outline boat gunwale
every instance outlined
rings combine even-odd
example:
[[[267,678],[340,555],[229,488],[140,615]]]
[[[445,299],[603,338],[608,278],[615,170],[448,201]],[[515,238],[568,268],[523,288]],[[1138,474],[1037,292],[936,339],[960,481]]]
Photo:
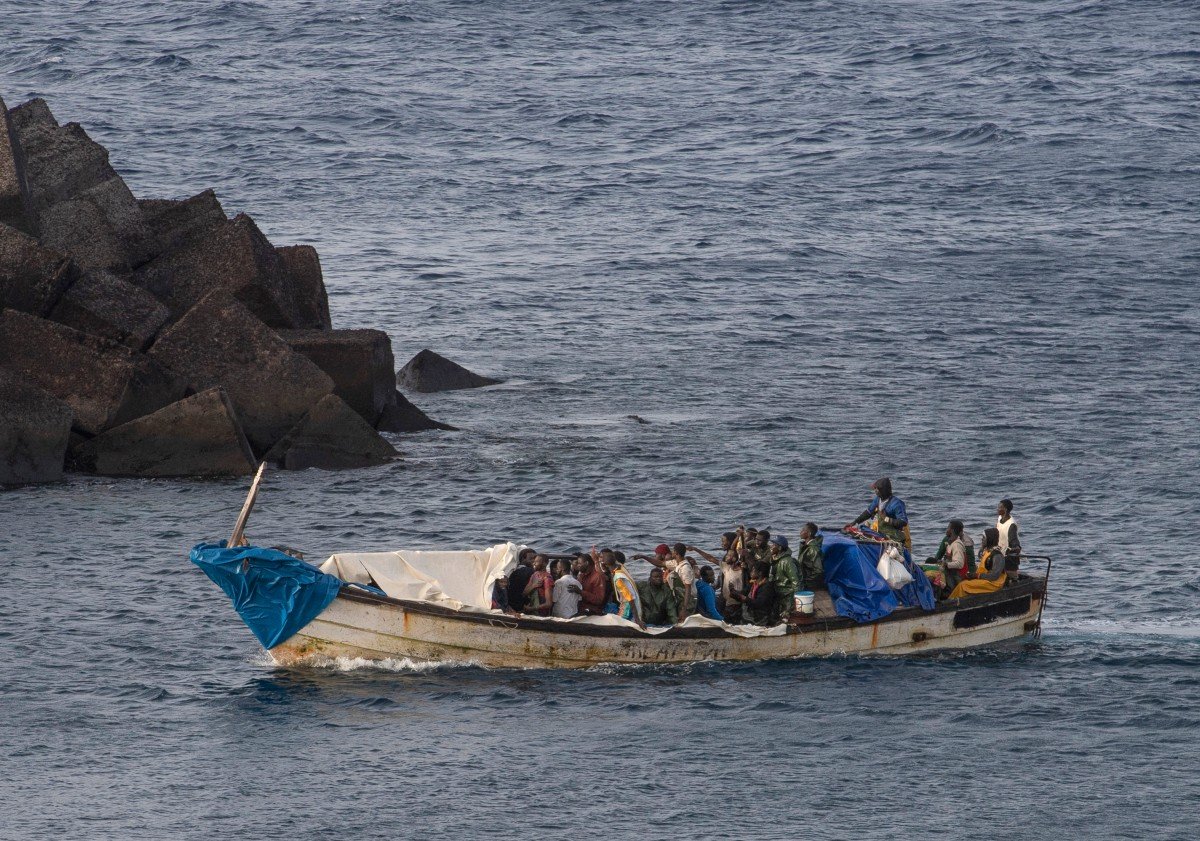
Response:
[[[649,635],[639,629],[565,622],[553,622],[538,618],[514,617],[502,614],[465,612],[421,601],[398,599],[380,595],[345,584],[336,596],[352,602],[402,608],[407,611],[460,621],[510,629],[593,637],[611,637],[637,639],[717,639],[740,636],[719,627],[684,628],[676,626],[658,634]],[[1028,597],[1045,597],[1046,578],[1023,575],[1017,584],[1003,587],[994,592],[938,602],[933,610],[925,611],[918,607],[902,606],[886,616],[872,622],[858,622],[851,618],[841,616],[824,619],[801,620],[788,623],[785,634],[812,633],[902,621],[1002,603]]]

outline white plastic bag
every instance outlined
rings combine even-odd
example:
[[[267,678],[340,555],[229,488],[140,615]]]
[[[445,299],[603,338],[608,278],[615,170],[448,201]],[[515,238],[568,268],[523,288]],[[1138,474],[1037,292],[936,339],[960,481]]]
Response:
[[[913,578],[904,565],[902,556],[897,548],[892,545],[883,553],[877,565],[877,570],[893,589],[900,589],[912,582]]]

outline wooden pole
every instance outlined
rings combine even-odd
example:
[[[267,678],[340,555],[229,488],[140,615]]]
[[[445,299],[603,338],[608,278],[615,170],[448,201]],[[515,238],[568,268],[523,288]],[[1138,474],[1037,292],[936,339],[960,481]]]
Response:
[[[226,545],[231,548],[247,545],[244,535],[246,525],[253,508],[266,465],[264,460],[259,466],[248,494],[243,505],[230,538]]]

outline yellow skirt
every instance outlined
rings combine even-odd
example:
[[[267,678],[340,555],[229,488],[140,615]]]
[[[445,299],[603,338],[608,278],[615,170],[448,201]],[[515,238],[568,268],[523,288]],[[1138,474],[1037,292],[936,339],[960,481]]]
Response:
[[[968,595],[988,593],[999,590],[1005,585],[1006,575],[1001,575],[997,580],[974,579],[961,581],[950,594],[949,598],[953,599]]]

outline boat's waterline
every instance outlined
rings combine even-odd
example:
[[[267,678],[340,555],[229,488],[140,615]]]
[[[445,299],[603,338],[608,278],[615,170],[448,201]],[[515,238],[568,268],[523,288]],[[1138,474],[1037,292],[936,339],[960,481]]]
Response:
[[[745,638],[726,634],[644,636],[637,633],[607,636],[564,632],[547,623],[475,616],[471,620],[402,606],[388,601],[340,596],[298,633],[269,650],[274,661],[282,665],[298,665],[338,658],[468,663],[491,668],[586,668],[602,664],[677,664],[702,661],[740,661],[787,659],[847,654],[902,655],[987,645],[1023,637],[1036,631],[1044,590],[1028,585],[1010,593],[1001,592],[979,600],[966,601],[957,609],[943,609],[930,613],[915,611],[868,624],[819,623],[779,636]]]

